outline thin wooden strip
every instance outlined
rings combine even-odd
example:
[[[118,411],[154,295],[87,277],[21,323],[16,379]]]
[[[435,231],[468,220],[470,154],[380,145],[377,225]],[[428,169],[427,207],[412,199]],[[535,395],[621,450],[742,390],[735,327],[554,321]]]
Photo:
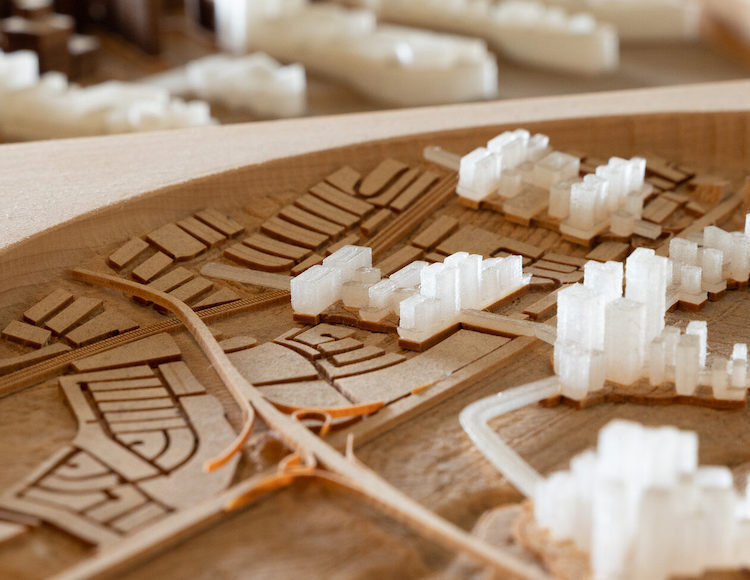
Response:
[[[359,194],[365,197],[372,197],[380,192],[394,179],[409,168],[406,164],[394,159],[387,158],[378,164],[362,181],[359,188]]]
[[[410,185],[416,180],[421,171],[419,168],[412,168],[404,173],[391,185],[382,193],[376,197],[371,198],[369,201],[377,207],[386,207]]]
[[[134,237],[127,242],[110,255],[107,260],[110,266],[119,271],[133,262],[147,250],[149,246],[147,242],[140,238]]]
[[[345,227],[325,219],[312,214],[294,205],[283,207],[279,214],[280,217],[289,222],[304,228],[312,230],[332,238],[336,238],[344,232]]]
[[[329,379],[334,380],[361,374],[368,373],[400,363],[407,359],[403,355],[396,353],[385,353],[387,354],[356,363],[338,367],[327,360],[324,360],[319,363],[322,370],[327,375]]]
[[[185,268],[180,266],[171,270],[170,272],[156,279],[149,284],[149,287],[155,290],[165,292],[169,292],[181,285],[187,282],[195,277],[195,274]]]
[[[658,196],[643,209],[642,219],[659,224],[663,223],[667,218],[679,208],[679,204],[662,196]]]
[[[431,188],[439,179],[439,175],[430,171],[426,171],[403,191],[395,200],[390,203],[390,207],[395,211],[400,213],[406,209]]]
[[[461,251],[465,251],[487,257],[495,255],[503,242],[504,238],[494,232],[489,231],[469,224],[465,225],[438,245],[436,250],[440,253],[448,255]]]
[[[179,417],[179,410],[175,407],[164,408],[140,410],[136,411],[135,410],[108,412],[104,413],[104,419],[110,424],[115,423],[141,421],[148,421],[158,419],[169,419]]]
[[[433,248],[457,230],[459,224],[457,219],[453,217],[444,215],[439,217],[429,226],[411,240],[411,244],[426,251]]]
[[[209,292],[213,287],[213,283],[205,278],[200,277],[196,277],[168,293],[177,299],[190,304],[192,302],[201,296]]]
[[[185,363],[181,361],[177,361],[171,363],[159,365],[159,369],[164,379],[174,394],[178,397],[201,394],[205,394],[205,388],[196,378]]]
[[[575,283],[583,280],[584,273],[581,271],[576,271],[569,273],[565,273],[532,266],[524,270],[524,272],[529,273],[535,276],[551,279],[561,283]]]
[[[241,335],[219,341],[219,344],[225,353],[230,353],[256,346],[258,342],[253,336]]]
[[[37,350],[18,356],[0,359],[0,374],[8,373],[32,364],[44,361],[70,351],[71,347],[61,343],[55,343]]]
[[[543,259],[536,261],[533,265],[538,268],[555,271],[563,273],[571,273],[579,269],[578,267],[559,263],[546,260],[547,259]]]
[[[160,379],[152,375],[151,377],[103,381],[84,380],[90,391],[94,392],[131,389],[137,389],[157,387],[161,386]],[[76,382],[80,383],[84,382],[77,378]]]
[[[150,363],[163,362],[179,359],[181,355],[181,351],[171,335],[164,333],[160,333],[130,344],[124,345],[74,362],[73,366],[78,371],[86,371],[103,370]]]
[[[334,188],[326,183],[320,182],[309,189],[310,193],[334,206],[361,217],[367,214],[373,209],[373,205],[362,200],[346,194]]]
[[[307,258],[293,267],[291,270],[292,277],[298,275],[313,266],[322,263],[324,257],[317,253],[313,253]]]
[[[143,283],[147,283],[163,272],[173,263],[173,259],[164,253],[160,251],[153,255],[134,269],[131,274],[133,278]]]
[[[359,222],[361,218],[357,215],[341,209],[311,194],[306,194],[294,200],[295,205],[323,218],[349,228]]]
[[[228,237],[232,237],[242,232],[245,228],[240,224],[216,210],[211,208],[195,213],[196,218],[209,226],[217,230]]]
[[[287,275],[270,273],[246,268],[242,268],[214,262],[208,262],[201,269],[201,273],[207,277],[271,288],[286,290],[290,289],[291,277]]]
[[[224,252],[224,256],[236,262],[268,272],[276,272],[290,269],[294,264],[293,260],[286,259],[261,252],[238,243],[228,248]]]
[[[147,239],[158,248],[178,261],[192,259],[207,249],[207,246],[173,223],[169,223],[148,234]]]
[[[678,183],[686,180],[689,176],[683,172],[673,167],[671,167],[667,161],[655,155],[645,155],[647,166],[647,170],[657,175],[674,183]]]
[[[172,399],[168,397],[162,398],[140,400],[124,401],[101,402],[97,405],[100,411],[105,412],[128,411],[152,409],[174,407],[174,403]]]
[[[522,311],[529,315],[532,319],[537,320],[554,312],[557,306],[557,298],[559,290],[563,288],[564,286],[559,289],[548,294],[539,300],[528,306]]]
[[[556,327],[549,324],[515,319],[511,317],[483,311],[466,309],[461,311],[460,318],[461,326],[466,329],[470,329],[491,334],[496,334],[513,337],[518,336],[525,336],[539,339],[550,344],[554,344],[556,336]]]
[[[134,379],[140,379],[154,377],[154,371],[147,365],[136,365],[127,367],[112,369],[88,372],[61,377],[61,380],[68,380],[78,383],[99,382],[116,381]]]
[[[193,237],[210,247],[213,247],[227,239],[225,235],[193,217],[188,218],[178,221],[177,225]]]
[[[620,261],[626,257],[630,249],[630,245],[625,243],[609,241],[607,242],[603,242],[596,246],[592,251],[587,254],[586,258],[589,260],[594,260],[602,262],[611,261]]]
[[[535,260],[540,258],[544,254],[544,250],[537,246],[524,242],[507,237],[502,237],[500,243],[500,248],[506,250],[512,254],[519,254],[531,258]]]
[[[60,288],[55,290],[43,299],[24,312],[23,318],[27,321],[34,324],[41,324],[60,310],[71,303],[74,298],[71,293]]]
[[[78,347],[138,328],[139,324],[118,312],[111,310],[107,310],[65,335],[65,339]]]
[[[205,298],[201,300],[193,306],[194,311],[213,307],[237,301],[241,298],[238,294],[229,288],[223,287],[210,294]]]
[[[121,422],[108,424],[111,430],[115,434],[134,433],[157,431],[186,427],[187,425],[184,419],[179,416],[174,418],[158,419],[134,422]]]
[[[375,358],[383,355],[385,351],[381,348],[374,346],[366,346],[366,347],[355,349],[351,349],[346,352],[335,354],[331,359],[336,366],[342,366],[360,362]]]
[[[360,180],[361,174],[349,166],[343,166],[332,174],[325,178],[326,182],[346,193],[352,195],[356,194],[355,188]]]
[[[361,227],[361,230],[364,236],[371,236],[383,227],[386,222],[392,218],[394,214],[389,209],[383,208],[376,212],[363,223]]]
[[[22,344],[32,346],[38,348],[46,345],[52,335],[51,331],[21,321],[13,320],[1,331],[0,335],[4,338]]]
[[[97,299],[85,297],[82,297],[77,299],[63,310],[45,323],[45,326],[58,335],[64,334],[91,314],[102,305],[102,301]]]
[[[297,261],[305,258],[311,254],[310,249],[291,244],[274,239],[259,233],[255,233],[242,241],[243,244],[260,251],[281,257],[291,259]]]
[[[387,258],[378,263],[377,266],[381,271],[384,276],[388,276],[393,273],[399,270],[410,263],[422,257],[423,253],[421,249],[410,245],[406,245]]]
[[[321,344],[317,346],[318,350],[322,353],[327,356],[335,355],[352,351],[364,347],[363,343],[353,338],[350,337]]]
[[[565,264],[578,267],[579,268],[583,267],[587,261],[586,259],[566,255],[557,253],[547,252],[543,256],[545,260],[561,264]]]
[[[152,388],[132,389],[94,392],[93,396],[96,402],[105,401],[121,401],[147,399],[162,398],[170,396],[168,391],[162,387],[156,387]]]
[[[509,199],[502,204],[502,209],[505,214],[505,218],[512,222],[527,226],[531,225],[531,220],[543,212],[549,206],[549,191],[530,185],[526,185],[519,194]]]
[[[2,521],[0,519],[0,544],[17,537],[25,533],[29,530],[28,526],[12,522]]]
[[[357,233],[353,233],[346,236],[337,242],[327,247],[325,251],[326,256],[330,255],[346,245],[358,245],[360,237]]]
[[[277,217],[268,220],[262,224],[261,230],[268,235],[289,243],[296,244],[311,249],[316,249],[320,247],[330,239],[331,237],[287,222]],[[347,195],[342,193],[341,195]]]

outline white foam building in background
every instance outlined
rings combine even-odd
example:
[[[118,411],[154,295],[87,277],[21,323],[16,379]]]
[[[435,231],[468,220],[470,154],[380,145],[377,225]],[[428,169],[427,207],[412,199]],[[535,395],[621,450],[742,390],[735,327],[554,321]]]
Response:
[[[578,548],[589,553],[593,580],[663,580],[675,576],[699,577],[707,570],[728,570],[750,566],[750,489],[743,494],[735,490],[731,471],[726,467],[698,465],[698,439],[695,433],[670,427],[648,428],[636,423],[618,420],[608,423],[599,433],[597,448],[578,455],[571,462],[569,470],[553,473],[534,488],[534,518],[558,541],[572,540]]]
[[[40,77],[36,71],[38,64],[35,55],[20,52],[8,54],[0,53],[0,133],[9,138],[25,140],[76,137],[200,126],[214,124],[208,105],[202,101],[187,102],[170,97],[167,91],[140,84],[111,81],[84,88],[69,83],[62,73],[48,73]]]
[[[212,55],[192,61],[186,65],[185,71],[189,92],[200,99],[214,103],[219,103],[231,109],[245,110],[262,117],[293,117],[303,115],[306,110],[306,79],[304,67],[298,64],[282,65],[269,56],[262,53],[256,53],[246,56]]]
[[[333,4],[312,4],[304,0],[216,0],[217,41],[224,50],[237,54],[260,50],[282,61],[301,63],[308,69],[347,84],[376,100],[402,106],[435,104],[492,98],[497,93],[497,63],[484,42],[480,40],[389,25],[378,25],[374,12],[363,9],[349,9]]]
[[[314,318],[340,299],[346,307],[358,309],[362,320],[377,322],[391,315],[399,316],[398,334],[404,340],[421,342],[458,323],[460,311],[464,309],[484,309],[524,288],[530,281],[531,276],[523,273],[521,256],[483,259],[482,256],[459,252],[445,258],[444,262],[431,264],[417,260],[386,278],[381,278],[380,270],[372,267],[371,248],[345,245],[323,261],[322,265],[314,266],[291,280],[292,309],[295,313]]]
[[[599,22],[588,12],[572,13],[558,6],[548,6],[540,2],[528,0],[512,0],[496,3],[480,0],[359,0],[358,4],[373,9],[386,20],[412,26],[445,31],[484,39],[493,48],[504,56],[524,64],[578,74],[599,74],[615,70],[619,62],[619,46],[617,33],[614,27]]]
[[[699,39],[701,16],[703,4],[701,0],[544,0],[548,4],[557,5],[569,10],[580,10],[591,14],[597,21],[611,25],[617,30],[622,43],[691,41]],[[706,5],[720,4],[726,0],[709,0]]]

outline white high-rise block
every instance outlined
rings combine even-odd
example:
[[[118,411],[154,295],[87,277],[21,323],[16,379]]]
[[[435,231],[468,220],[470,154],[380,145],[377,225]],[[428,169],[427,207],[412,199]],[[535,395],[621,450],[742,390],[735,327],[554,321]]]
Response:
[[[571,180],[578,177],[580,166],[580,159],[571,155],[556,151],[548,155],[536,163],[534,170],[534,185],[549,190],[554,183],[567,180]]]
[[[480,201],[496,191],[499,185],[502,172],[502,156],[492,152],[486,148],[480,147],[461,158],[459,173],[459,180],[456,192],[461,196],[474,201]]]
[[[746,235],[750,236],[750,213],[747,213],[745,217],[745,226],[744,231],[745,235]]]
[[[711,369],[711,384],[714,398],[719,399],[727,399],[729,391],[729,371],[731,371],[730,361],[726,358],[714,356],[712,360]]]
[[[660,386],[665,380],[665,352],[663,339],[660,337],[653,340],[649,345],[648,360],[649,383],[653,386]]]
[[[512,169],[504,169],[501,174],[498,186],[498,195],[504,199],[511,199],[520,193],[522,189],[522,175],[520,171],[514,168]]]
[[[394,294],[397,288],[394,282],[389,279],[384,279],[379,282],[371,286],[368,291],[369,299],[369,307],[380,310],[392,308],[392,305]]]
[[[624,271],[622,262],[610,261],[603,263],[591,260],[584,265],[584,286],[603,294],[605,303],[609,303],[614,300],[623,296],[623,285]]]
[[[733,388],[746,389],[747,385],[747,368],[748,364],[746,360],[732,358],[732,366],[731,385]]]
[[[595,227],[597,223],[597,210],[600,206],[600,193],[599,188],[583,182],[575,183],[571,186],[569,216],[566,222],[572,227],[583,230],[589,230]]]
[[[676,363],[676,350],[681,334],[680,329],[675,327],[670,326],[663,329],[661,335],[664,345],[664,351],[665,363],[667,366],[674,367]]]
[[[491,151],[500,155],[503,160],[503,169],[513,169],[519,165],[527,159],[527,151],[530,138],[530,133],[522,128],[514,131],[507,131],[488,141],[487,148]]]
[[[675,381],[675,387],[677,394],[685,396],[692,396],[697,388],[698,384],[700,365],[700,337],[696,335],[686,335],[681,336],[676,348]]]
[[[555,347],[555,357],[558,362],[559,369],[558,373],[562,387],[562,395],[575,400],[581,400],[590,392],[598,390],[603,386],[605,378],[605,364],[604,353],[600,350],[593,350],[587,349],[576,343],[572,342],[561,343],[557,341]]]
[[[605,302],[602,294],[581,284],[574,284],[558,292],[558,312],[557,341],[575,343],[588,350],[603,350],[604,344],[605,316]]]
[[[701,368],[705,367],[706,363],[707,349],[707,321],[690,321],[687,326],[686,330],[686,334],[691,335],[695,335],[699,337],[699,363]]]
[[[625,199],[624,209],[636,219],[641,219],[643,210],[643,204],[644,200],[640,192],[630,192]]]
[[[366,308],[369,304],[369,287],[373,284],[368,284],[357,281],[350,281],[343,284],[341,290],[341,299],[344,305],[351,308]]]
[[[549,216],[554,218],[561,219],[567,218],[570,212],[571,198],[571,189],[573,184],[581,182],[577,179],[572,180],[566,180],[554,183],[550,189],[550,198],[548,210]]]
[[[467,308],[474,309],[481,308],[480,299],[481,295],[482,267],[482,255],[471,255],[466,252],[458,252],[446,257],[443,262],[447,268],[455,268],[458,270],[456,279],[458,300],[457,303],[457,309]]]
[[[354,273],[353,280],[359,282],[366,284],[375,284],[381,280],[381,272],[379,268],[367,267],[359,267]]]
[[[33,86],[39,82],[39,68],[38,57],[35,52],[27,50],[15,51],[17,52],[7,53],[0,51],[0,95],[5,92],[25,89]]]
[[[372,249],[368,247],[350,245],[346,245],[341,248],[323,260],[322,265],[326,267],[338,269],[341,273],[342,282],[347,282],[355,278],[355,272],[360,268],[372,268]]]
[[[680,276],[681,292],[690,295],[697,295],[701,293],[702,289],[702,268],[698,266],[685,265],[683,264],[680,269]]]
[[[737,343],[733,345],[732,359],[738,359],[746,361],[748,360],[748,349],[747,344],[741,343]]]
[[[674,238],[670,240],[669,249],[669,258],[673,261],[688,265],[698,265],[698,244],[689,240],[682,238]]]
[[[441,314],[439,301],[433,298],[427,298],[418,294],[416,294],[400,302],[399,311],[400,319],[399,328],[413,332],[404,337],[416,340],[424,340],[441,329],[443,325],[443,319]]]
[[[295,313],[315,316],[319,314],[338,300],[341,293],[342,278],[340,270],[320,265],[316,265],[291,279],[291,298],[292,308]]]
[[[703,271],[703,279],[705,284],[718,284],[722,282],[723,278],[723,253],[721,250],[713,248],[703,248],[701,259],[701,264]]]
[[[667,258],[656,256],[653,250],[638,248],[631,253],[626,262],[626,285],[625,298],[644,303],[646,307],[647,327],[646,337],[648,341],[652,340],[664,329],[664,315],[666,311],[666,295],[668,278],[667,273],[669,262]]]
[[[535,134],[529,140],[527,148],[527,161],[535,162],[543,158],[549,149],[549,136],[542,134]]]
[[[421,271],[428,266],[428,263],[424,261],[416,261],[407,265],[391,275],[390,280],[395,283],[396,287],[401,288],[410,288],[419,286],[421,278]]]
[[[618,209],[611,214],[610,221],[610,230],[612,234],[621,237],[629,237],[634,233],[638,217],[624,209]]]
[[[645,330],[645,322],[646,310],[644,304],[623,298],[617,298],[606,305],[605,355],[607,379],[623,385],[630,385],[637,381],[642,376],[646,351]]]

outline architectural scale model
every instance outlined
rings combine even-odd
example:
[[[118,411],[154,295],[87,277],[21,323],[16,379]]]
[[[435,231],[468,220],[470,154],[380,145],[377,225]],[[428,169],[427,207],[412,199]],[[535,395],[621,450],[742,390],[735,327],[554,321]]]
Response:
[[[222,49],[235,53],[259,50],[285,62],[300,62],[309,70],[322,74],[349,85],[376,100],[402,106],[411,106],[485,99],[497,94],[497,64],[482,40],[434,33],[417,29],[378,24],[372,10],[351,10],[335,4],[315,4],[293,0],[217,0],[216,5],[216,24],[217,40]]]
[[[380,535],[390,554],[366,569],[388,573],[405,562],[396,545],[423,539],[438,556],[407,569],[407,576],[450,570],[467,577],[467,568],[520,578],[660,579],[750,566],[750,501],[745,490],[748,363],[745,313],[750,261],[750,188],[745,180],[746,131],[740,113],[644,115],[481,128],[373,142],[246,167],[168,187],[30,238],[0,252],[0,405],[3,469],[0,475],[0,569],[13,577],[29,567],[64,580],[122,575],[178,544],[210,561],[211,535],[242,508],[262,533],[251,538],[230,532],[254,558],[248,573],[291,575],[274,540],[324,553],[332,549],[299,521],[315,502],[295,498],[322,488],[351,515],[362,502],[391,527]],[[4,86],[17,90],[37,79],[13,59],[0,61]],[[326,522],[344,545],[363,530]],[[431,484],[428,495],[402,474],[407,464]],[[365,555],[355,551],[353,569],[334,564],[344,577],[360,574]],[[58,248],[45,266],[44,246]],[[304,569],[322,569],[305,555]]]

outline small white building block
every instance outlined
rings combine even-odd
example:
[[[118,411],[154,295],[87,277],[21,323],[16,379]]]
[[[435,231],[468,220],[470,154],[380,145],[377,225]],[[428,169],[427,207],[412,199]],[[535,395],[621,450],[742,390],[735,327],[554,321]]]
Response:
[[[692,396],[698,385],[700,366],[700,337],[696,335],[692,335],[687,334],[681,336],[677,345],[675,367],[675,387],[677,394],[685,396]]]
[[[578,177],[580,168],[580,159],[571,155],[560,152],[552,152],[535,164],[534,171],[534,185],[547,190],[555,183],[562,181],[574,179]]]
[[[646,305],[646,341],[653,340],[664,329],[664,315],[666,311],[666,296],[669,262],[667,258],[656,256],[653,250],[638,248],[631,253],[626,262],[626,286],[625,297],[635,301],[641,302]]]
[[[666,366],[664,340],[660,337],[653,340],[649,345],[648,360],[648,373],[650,386],[660,386],[666,379]]]
[[[391,275],[390,280],[395,283],[397,288],[411,288],[418,287],[420,283],[422,270],[428,266],[428,263],[424,261],[416,261],[409,264]]]
[[[548,215],[553,218],[564,219],[568,217],[570,212],[571,198],[571,190],[573,185],[581,181],[577,179],[561,181],[553,184],[550,189],[550,198],[548,210]]]
[[[486,148],[480,147],[461,158],[459,173],[459,182],[456,190],[458,195],[474,202],[478,202],[487,197],[499,188],[502,169],[502,157]]]
[[[350,245],[346,245],[341,248],[323,260],[322,265],[326,267],[338,269],[341,273],[341,277],[342,283],[353,280],[357,275],[357,271],[361,268],[372,268],[372,249],[368,247]]]
[[[599,292],[586,287],[581,284],[574,284],[558,292],[557,341],[563,343],[575,343],[588,350],[603,350],[604,346],[605,312],[605,303],[604,296]]]
[[[702,369],[706,366],[707,348],[707,321],[690,321],[687,326],[686,331],[686,335],[695,335],[699,337],[699,364]]]
[[[622,298],[616,298],[607,304],[606,309],[605,353],[607,379],[623,385],[630,385],[637,381],[642,375],[644,366],[646,342],[645,338],[646,308],[645,304]]]
[[[600,292],[603,296],[606,305],[614,300],[623,296],[623,289],[624,271],[622,262],[610,261],[603,263],[591,260],[584,265],[584,286],[593,290]]]
[[[527,160],[527,152],[529,141],[531,137],[530,133],[522,128],[517,130],[504,132],[487,142],[487,149],[501,156],[503,160],[503,169],[513,169],[522,163]]]
[[[316,316],[340,299],[341,292],[342,278],[340,270],[316,264],[291,280],[291,301],[293,312],[310,316]]]

